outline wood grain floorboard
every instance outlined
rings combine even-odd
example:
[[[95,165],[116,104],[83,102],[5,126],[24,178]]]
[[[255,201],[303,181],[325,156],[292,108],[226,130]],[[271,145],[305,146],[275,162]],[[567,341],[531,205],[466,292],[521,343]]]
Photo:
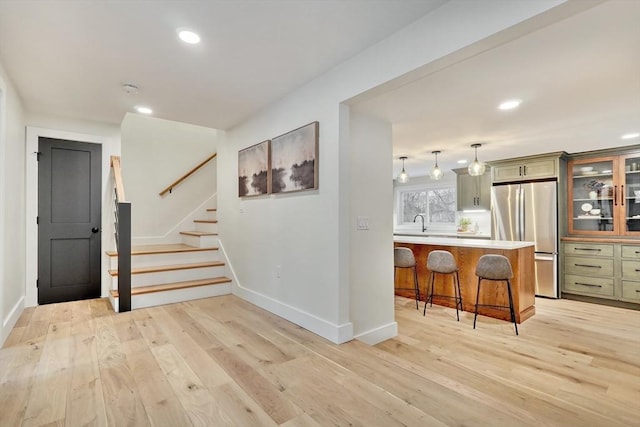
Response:
[[[234,296],[225,296],[113,314],[106,299],[47,305],[24,310],[0,352],[0,426],[92,425],[103,426],[278,426],[289,427],[346,426],[640,426],[640,312],[567,300],[536,300],[536,315],[519,326],[521,336],[516,336],[510,323],[480,316],[476,330],[472,329],[473,315],[463,312],[458,323],[453,309],[434,305],[424,317],[411,299],[395,297],[398,336],[372,347],[357,341],[337,345]]]

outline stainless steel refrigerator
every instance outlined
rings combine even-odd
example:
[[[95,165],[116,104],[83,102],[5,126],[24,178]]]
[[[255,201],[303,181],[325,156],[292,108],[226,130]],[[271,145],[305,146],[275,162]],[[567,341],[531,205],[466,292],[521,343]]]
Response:
[[[498,240],[521,241],[531,241],[535,243],[535,265],[536,295],[553,298],[558,298],[557,264],[558,250],[558,226],[557,181],[545,181],[541,182],[493,185],[491,195],[492,229],[492,239]]]

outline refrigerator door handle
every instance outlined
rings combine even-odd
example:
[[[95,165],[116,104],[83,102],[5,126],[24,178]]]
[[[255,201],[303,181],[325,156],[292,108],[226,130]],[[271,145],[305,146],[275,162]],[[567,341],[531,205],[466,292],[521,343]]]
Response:
[[[521,187],[519,190],[519,194],[518,207],[519,211],[518,216],[518,240],[524,240],[525,232],[524,227],[525,229],[525,193],[524,195],[525,190]]]

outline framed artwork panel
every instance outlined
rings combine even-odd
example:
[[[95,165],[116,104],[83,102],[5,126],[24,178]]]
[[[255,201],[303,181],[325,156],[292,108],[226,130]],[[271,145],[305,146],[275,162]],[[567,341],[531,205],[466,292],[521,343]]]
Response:
[[[248,197],[269,194],[270,190],[271,175],[269,166],[270,142],[271,141],[267,140],[239,151],[238,156],[238,193],[239,197]]]
[[[316,121],[272,139],[271,144],[271,192],[274,194],[318,189],[318,174],[319,170],[318,163],[318,137],[319,123]]]

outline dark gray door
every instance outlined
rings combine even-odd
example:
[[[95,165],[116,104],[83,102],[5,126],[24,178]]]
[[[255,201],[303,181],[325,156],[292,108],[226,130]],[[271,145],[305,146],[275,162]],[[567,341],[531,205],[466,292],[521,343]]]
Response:
[[[38,198],[38,303],[42,304],[100,297],[101,291],[101,229],[101,145],[40,137],[39,142]]]

